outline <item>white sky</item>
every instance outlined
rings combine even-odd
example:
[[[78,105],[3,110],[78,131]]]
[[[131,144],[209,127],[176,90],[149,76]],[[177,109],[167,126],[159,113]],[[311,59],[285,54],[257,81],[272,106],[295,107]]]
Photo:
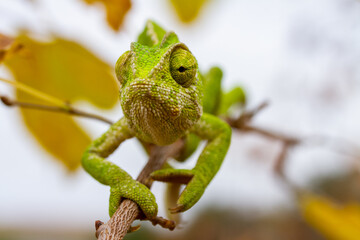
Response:
[[[272,104],[254,120],[257,125],[301,136],[317,134],[342,138],[355,142],[360,138],[359,120],[360,84],[360,2],[355,0],[309,0],[295,1],[283,0],[213,1],[207,5],[199,19],[191,25],[181,25],[166,0],[134,0],[132,9],[126,18],[124,30],[115,34],[103,20],[103,12],[97,8],[85,6],[82,2],[74,0],[38,0],[35,7],[25,0],[1,1],[0,2],[0,33],[15,34],[16,27],[24,26],[43,36],[50,32],[80,42],[111,64],[129,47],[143,27],[147,18],[155,20],[166,29],[175,31],[197,58],[201,69],[206,70],[214,64],[221,66],[224,71],[224,86],[228,88],[237,84],[244,86],[249,94],[250,105],[254,106],[267,99]],[[18,111],[0,105],[0,228],[13,228],[21,224],[36,228],[60,226],[92,230],[94,219],[107,219],[108,187],[100,185],[82,170],[70,177],[66,171],[36,144],[21,122]],[[250,209],[261,212],[291,205],[291,198],[271,173],[271,164],[280,145],[255,136],[246,136],[235,133],[229,153],[220,171],[198,204],[186,214],[188,218],[208,205],[214,203],[241,209]],[[292,156],[286,172],[293,181],[303,186],[314,176],[344,170],[350,166],[350,161],[328,149],[311,147],[297,149]],[[117,162],[135,178],[147,159],[132,139],[121,147],[110,159],[122,159]],[[103,124],[87,120],[79,120],[95,137],[107,129]],[[155,184],[153,188],[159,202],[162,216],[162,184]],[[103,114],[115,120],[121,117],[121,110],[119,106],[114,111]],[[12,89],[0,83],[0,93],[12,93]],[[4,67],[0,67],[0,76],[11,77]],[[189,167],[194,164],[195,158],[185,165]]]

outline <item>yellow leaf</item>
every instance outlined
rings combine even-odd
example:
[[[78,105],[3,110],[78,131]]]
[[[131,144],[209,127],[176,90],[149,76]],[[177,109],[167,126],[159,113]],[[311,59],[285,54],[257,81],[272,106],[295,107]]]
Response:
[[[329,239],[334,240],[360,240],[360,204],[351,204],[343,206],[335,204],[326,198],[312,195],[305,195],[300,198],[300,206],[302,210],[305,220],[316,229]]]
[[[0,33],[0,62],[2,62],[5,58],[21,49],[23,47],[19,44],[15,43],[14,39]]]
[[[170,0],[170,1],[174,7],[176,12],[178,15],[181,21],[188,23],[192,21],[198,16],[200,11],[205,4],[209,0]]]
[[[5,64],[12,72],[15,80],[39,90],[57,98],[71,101],[82,100],[88,101],[96,106],[100,108],[112,108],[117,101],[118,93],[118,88],[112,73],[112,68],[81,46],[73,42],[57,38],[50,42],[45,43],[36,41],[27,37],[23,36],[16,40],[24,46],[23,54],[18,54],[6,59]],[[82,154],[91,141],[87,133],[68,115],[57,113],[46,112],[37,110],[21,109],[21,113],[27,127],[39,143],[50,153],[66,165],[69,170],[74,170],[79,166]],[[16,91],[18,101],[44,104],[45,103],[22,91]]]
[[[119,30],[119,29],[123,22],[125,16],[131,7],[131,1],[129,0],[84,0],[85,2],[89,4],[93,4],[97,2],[104,4],[105,9],[106,11],[107,21],[110,26],[116,31]]]

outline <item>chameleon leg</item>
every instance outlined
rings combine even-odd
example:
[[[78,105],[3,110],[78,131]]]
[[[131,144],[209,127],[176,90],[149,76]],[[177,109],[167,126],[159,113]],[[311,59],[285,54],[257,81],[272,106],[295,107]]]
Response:
[[[97,180],[101,183],[110,186],[110,201],[109,212],[111,216],[116,210],[120,203],[120,198],[127,198],[132,200],[137,203],[148,219],[156,217],[157,213],[157,206],[155,198],[148,188],[135,180],[126,172],[116,165],[104,159],[107,157],[125,140],[132,137],[132,135],[127,126],[125,119],[121,119],[117,123],[113,124],[109,130],[98,139],[93,142],[88,148],[84,154],[82,160],[82,164],[85,170]]]
[[[219,109],[219,104],[221,100],[221,82],[223,74],[220,68],[216,67],[212,67],[206,74],[202,76],[203,78],[204,86],[203,107],[203,111],[206,113],[216,114],[218,107]]]
[[[109,214],[111,218],[114,213],[115,213],[121,201],[122,196],[120,192],[117,188],[111,188],[110,190],[109,207]]]
[[[199,158],[195,167],[191,170],[183,169],[162,169],[154,172],[150,175],[154,180],[168,182],[187,184],[184,190],[181,194],[177,202],[178,207],[171,209],[172,213],[182,212],[192,207],[200,198],[208,185],[219,169],[225,156],[230,144],[231,134],[231,128],[224,122],[215,116],[208,114],[203,114],[203,115],[196,125],[193,127],[191,132],[208,141]]]
[[[246,101],[246,96],[244,90],[240,87],[234,87],[233,89],[228,92],[222,94],[221,101],[219,107],[217,111],[217,115],[221,115],[225,116],[229,114],[229,110],[233,105],[238,104],[245,105]]]
[[[205,113],[209,113],[214,114],[216,113],[219,106],[221,95],[221,86],[222,72],[220,68],[216,67],[212,67],[206,74],[202,76],[204,84],[203,110]],[[183,162],[195,152],[201,140],[199,137],[194,134],[186,134],[185,145],[180,155],[175,160]]]
[[[236,104],[240,104],[244,105],[246,102],[246,96],[244,90],[240,87],[235,87],[229,91],[225,93],[221,91],[221,83],[223,74],[220,68],[216,67],[212,67],[204,76],[203,74],[204,86],[203,108],[203,112],[218,115],[228,115],[229,108]]]

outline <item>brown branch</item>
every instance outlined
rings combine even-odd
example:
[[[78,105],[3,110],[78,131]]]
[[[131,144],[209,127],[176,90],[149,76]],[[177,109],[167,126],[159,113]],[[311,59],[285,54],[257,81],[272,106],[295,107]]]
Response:
[[[237,118],[232,118],[228,117],[224,119],[231,127],[237,129],[241,129],[254,118],[257,114],[268,106],[268,102],[265,101],[258,106],[253,109],[254,110],[249,110],[244,112]]]
[[[138,228],[136,227],[131,227],[132,222],[137,219],[146,220],[143,215],[137,204],[127,199],[122,202],[117,210],[111,218],[106,224],[102,224],[100,221],[96,221],[96,235],[99,240],[121,240],[128,232]],[[162,168],[162,167],[168,158],[173,157],[179,154],[184,145],[184,140],[178,140],[177,142],[167,146],[160,146],[152,145],[150,151],[150,156],[149,160],[139,175],[137,180],[150,188],[153,182],[150,178],[150,174],[154,171]],[[158,224],[163,227],[172,230],[175,228],[175,222],[157,216],[155,219],[151,219],[152,224],[154,225]]]
[[[67,109],[59,107],[53,106],[44,105],[31,103],[23,102],[12,100],[5,96],[0,95],[0,99],[3,104],[9,107],[17,107],[33,109],[55,112],[73,115],[97,120],[104,122],[108,124],[113,124],[113,122],[101,116],[83,111],[75,108],[73,107],[69,104],[67,104],[68,108]]]
[[[289,182],[285,175],[284,171],[287,157],[288,157],[288,153],[292,145],[285,141],[285,142],[282,143],[282,146],[280,151],[278,155],[275,160],[275,162],[273,168],[274,172],[285,182]]]
[[[294,145],[298,144],[301,140],[301,139],[294,137],[286,135],[272,131],[264,129],[259,127],[255,127],[250,125],[246,125],[242,126],[242,128],[238,129],[247,132],[251,132],[259,134],[265,137],[270,138],[274,140],[279,140],[290,145]]]
[[[251,121],[257,114],[268,106],[268,102],[265,101],[258,106],[251,110],[246,111],[237,118],[225,118],[225,121],[233,128],[241,131],[248,132],[256,133],[268,138],[285,142],[290,145],[295,145],[300,142],[300,139],[282,134],[272,131],[257,127],[252,126],[249,124]]]

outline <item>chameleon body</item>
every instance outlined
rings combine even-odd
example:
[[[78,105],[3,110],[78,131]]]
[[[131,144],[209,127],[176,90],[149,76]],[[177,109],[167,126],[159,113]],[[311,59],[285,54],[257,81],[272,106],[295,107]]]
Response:
[[[171,210],[172,213],[183,212],[192,207],[200,198],[220,167],[230,144],[231,134],[231,129],[228,124],[213,114],[226,113],[229,107],[235,103],[244,101],[244,95],[240,88],[234,90],[226,94],[222,94],[220,85],[222,74],[219,68],[212,68],[203,78],[198,69],[197,61],[185,44],[181,43],[175,33],[166,31],[152,21],[148,21],[143,32],[139,36],[138,41],[131,44],[130,50],[121,55],[115,66],[116,76],[120,83],[120,99],[124,117],[111,126],[109,130],[89,146],[82,159],[82,164],[85,170],[101,183],[110,186],[110,199],[109,210],[110,216],[115,212],[122,198],[127,198],[137,203],[145,215],[149,219],[156,217],[158,208],[155,198],[148,188],[135,180],[121,168],[105,159],[125,140],[135,137],[144,143],[152,143],[158,145],[168,145],[181,138],[185,138],[186,144],[178,160],[182,161],[189,157],[196,149],[198,144],[202,139],[208,141],[198,159],[196,165],[193,169],[174,169],[170,167],[153,172],[151,176],[154,180],[178,184],[187,184],[177,201],[177,206]]]

